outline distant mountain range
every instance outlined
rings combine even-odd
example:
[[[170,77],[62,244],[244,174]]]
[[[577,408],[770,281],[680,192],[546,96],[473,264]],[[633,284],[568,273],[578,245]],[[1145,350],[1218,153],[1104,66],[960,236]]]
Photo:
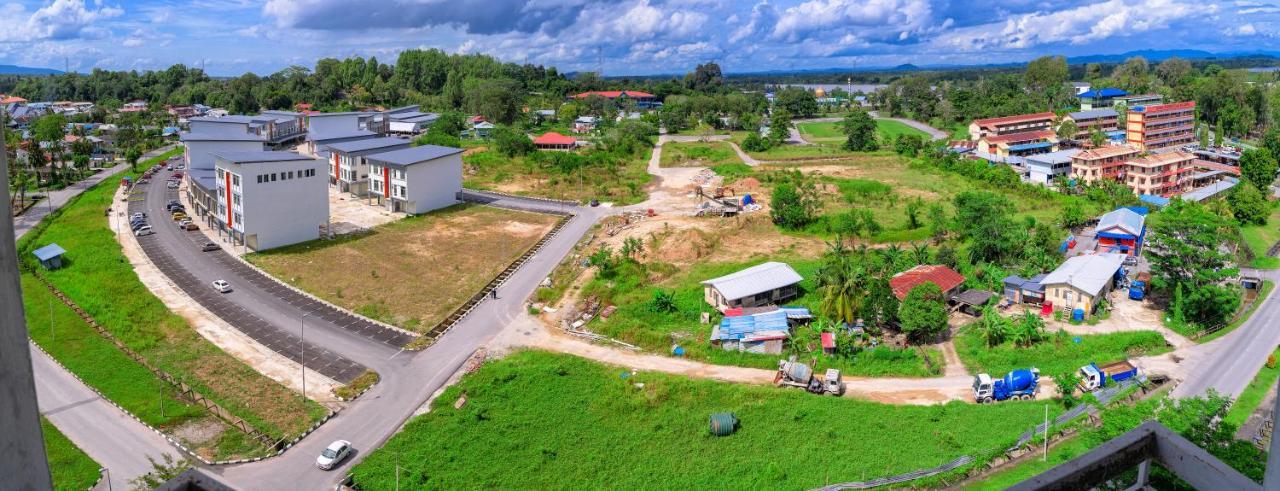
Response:
[[[0,65],[0,75],[51,75],[64,73],[62,71],[46,68],[27,67],[14,65]]]

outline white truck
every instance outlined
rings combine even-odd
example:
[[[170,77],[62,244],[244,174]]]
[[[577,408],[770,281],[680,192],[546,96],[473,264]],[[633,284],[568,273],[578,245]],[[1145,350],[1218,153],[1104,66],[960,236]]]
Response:
[[[801,388],[816,394],[829,394],[838,396],[844,394],[844,388],[841,373],[838,369],[827,369],[822,379],[814,378],[813,371],[808,365],[791,360],[780,360],[779,368],[774,381],[776,386],[789,386]]]

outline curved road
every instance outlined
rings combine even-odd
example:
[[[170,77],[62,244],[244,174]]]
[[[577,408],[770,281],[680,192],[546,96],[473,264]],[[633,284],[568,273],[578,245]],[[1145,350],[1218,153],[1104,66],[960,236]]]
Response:
[[[1209,389],[1234,398],[1240,394],[1265,364],[1267,359],[1280,344],[1280,303],[1274,290],[1262,302],[1246,322],[1227,335],[1201,346],[1210,352],[1189,368],[1188,375],[1171,393],[1174,397],[1193,397],[1205,395]],[[1253,274],[1280,283],[1280,270],[1265,271],[1250,271],[1245,274]]]

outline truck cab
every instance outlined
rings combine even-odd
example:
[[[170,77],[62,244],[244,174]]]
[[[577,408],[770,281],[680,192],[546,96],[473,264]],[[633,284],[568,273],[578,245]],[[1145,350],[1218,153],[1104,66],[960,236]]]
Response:
[[[1084,392],[1090,392],[1099,388],[1105,385],[1105,379],[1103,375],[1096,365],[1092,363],[1091,364],[1080,367],[1079,374],[1081,379],[1079,385]]]
[[[1035,398],[1038,388],[1039,369],[1033,368],[1027,369],[1020,369],[1011,371],[1002,378],[992,378],[989,374],[981,373],[975,377],[973,386],[975,402],[982,403],[1010,400],[1030,400]]]
[[[1123,360],[1099,366],[1095,363],[1091,363],[1080,368],[1079,373],[1081,379],[1079,386],[1083,391],[1088,392],[1109,386],[1138,376],[1139,372],[1138,368],[1127,360]]]
[[[992,380],[989,374],[981,373],[976,376],[973,384],[974,398],[975,402],[984,403],[993,401],[993,387]]]

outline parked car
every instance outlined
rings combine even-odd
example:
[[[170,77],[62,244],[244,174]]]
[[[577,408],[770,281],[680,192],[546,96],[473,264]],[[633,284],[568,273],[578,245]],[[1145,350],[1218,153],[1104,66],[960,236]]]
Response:
[[[199,230],[199,226],[192,222],[189,222],[182,228],[187,231],[192,231]]]
[[[167,171],[173,171],[174,169],[173,165],[168,165],[166,168]]]
[[[144,212],[136,212],[131,215],[131,219],[138,219],[140,218],[145,219],[148,215]]]
[[[135,236],[142,237],[140,236],[150,235],[154,234],[153,228],[149,225],[143,225],[134,232]]]
[[[219,279],[212,282],[212,285],[215,290],[221,293],[228,293],[232,291],[232,289],[230,285],[227,281]]]
[[[202,247],[202,252],[206,252],[219,250],[220,246],[213,242],[206,242]]]
[[[177,181],[169,181],[167,184],[167,188],[172,189],[176,189],[179,187]]]
[[[351,446],[350,442],[343,440],[337,440],[332,443],[322,451],[316,462],[318,467],[323,470],[329,470],[335,467],[351,453]]]

